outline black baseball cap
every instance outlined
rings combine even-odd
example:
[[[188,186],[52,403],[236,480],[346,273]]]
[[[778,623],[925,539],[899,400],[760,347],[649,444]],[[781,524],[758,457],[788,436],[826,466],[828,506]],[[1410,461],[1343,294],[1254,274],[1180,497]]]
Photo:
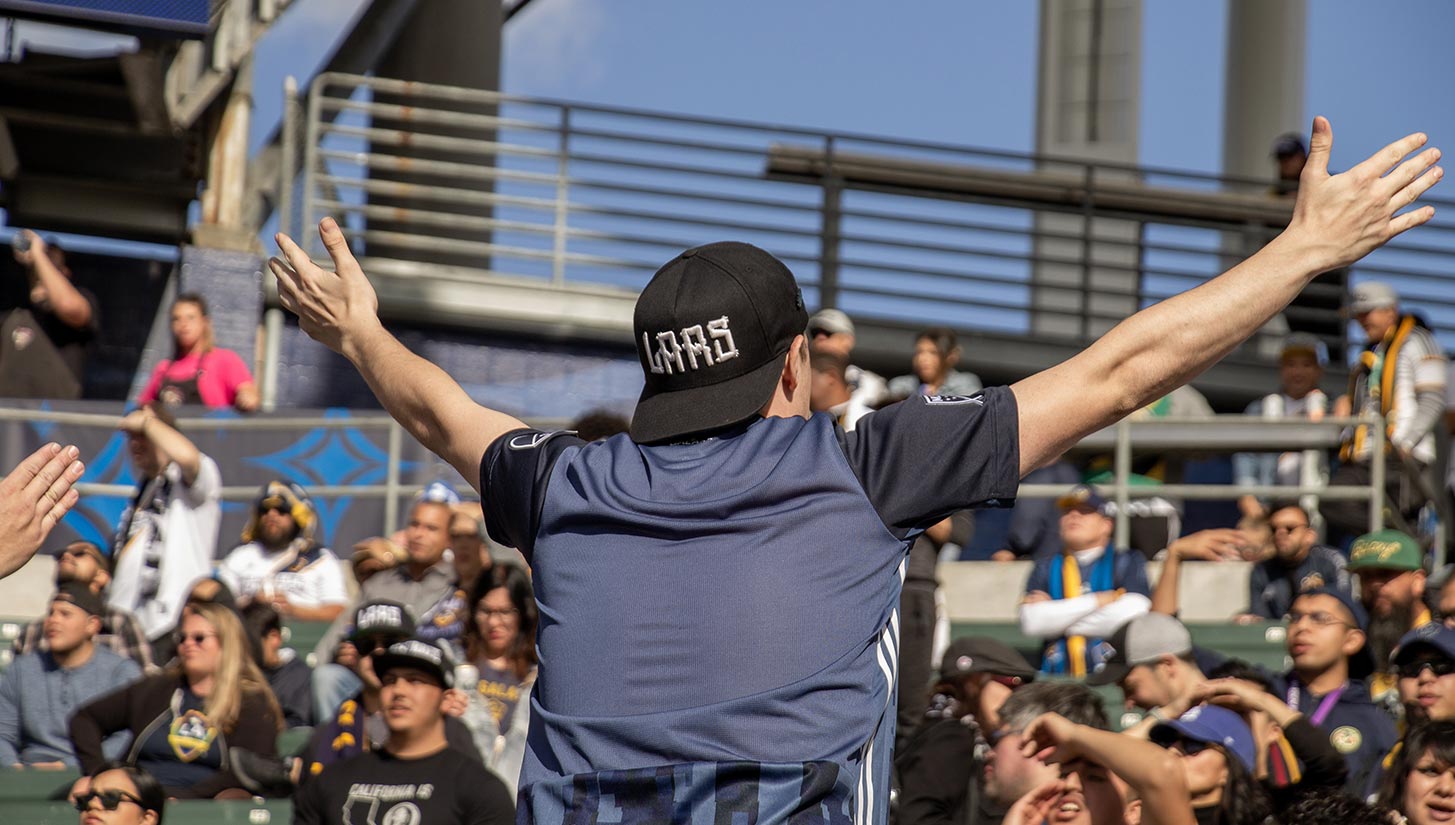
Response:
[[[629,436],[638,443],[659,443],[717,430],[751,419],[770,399],[783,369],[783,359],[795,337],[804,333],[809,323],[801,292],[790,270],[772,254],[744,242],[720,242],[688,249],[659,269],[639,296],[634,313],[634,338],[646,382],[633,415]]]
[[[92,616],[104,617],[106,609],[100,597],[91,591],[89,587],[79,582],[69,581],[59,585],[52,600],[71,604],[81,609]]]
[[[401,668],[414,668],[437,676],[442,687],[449,688],[453,686],[454,657],[440,645],[413,638],[391,644],[387,649],[371,654],[372,665],[377,676],[383,678],[390,669]]]
[[[356,644],[365,639],[405,639],[413,636],[416,630],[416,622],[410,611],[405,605],[389,600],[374,600],[360,605],[355,611],[352,627],[347,636],[347,641]]]
[[[1032,681],[1037,673],[1024,656],[1004,643],[988,637],[972,636],[957,639],[948,646],[941,660],[939,671],[941,678],[953,678],[982,672],[1000,676],[1011,677],[1026,682]]]

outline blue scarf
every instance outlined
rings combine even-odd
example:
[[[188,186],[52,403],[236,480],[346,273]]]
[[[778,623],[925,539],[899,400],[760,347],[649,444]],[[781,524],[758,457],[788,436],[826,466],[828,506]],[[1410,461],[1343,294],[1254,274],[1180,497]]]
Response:
[[[1102,555],[1090,568],[1090,593],[1114,590],[1116,553],[1109,543]],[[1070,674],[1081,668],[1075,668],[1071,661],[1071,654],[1067,639],[1062,638],[1048,645],[1043,660],[1042,671],[1049,674]],[[1066,593],[1063,568],[1064,557],[1053,559],[1049,567],[1049,594],[1054,600],[1076,597],[1082,593]],[[1083,673],[1089,673],[1100,660],[1101,638],[1086,639],[1085,653],[1082,663],[1084,668]]]

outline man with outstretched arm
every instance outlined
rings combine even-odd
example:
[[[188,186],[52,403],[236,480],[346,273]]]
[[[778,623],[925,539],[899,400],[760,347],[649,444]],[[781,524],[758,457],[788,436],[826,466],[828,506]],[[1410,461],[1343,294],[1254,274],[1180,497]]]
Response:
[[[444,371],[407,351],[379,322],[376,296],[335,221],[325,218],[319,229],[337,271],[322,270],[290,237],[277,236],[288,262],[273,260],[282,302],[310,335],[351,360],[390,413],[414,436],[479,486],[493,538],[518,547],[532,565],[544,622],[538,638],[542,662],[520,792],[520,817],[549,823],[598,814],[633,820],[682,820],[745,813],[762,822],[883,822],[886,816],[898,627],[896,611],[906,547],[921,531],[959,509],[1009,504],[1022,474],[1057,457],[1075,442],[1189,381],[1256,331],[1319,273],[1347,265],[1434,214],[1428,206],[1398,215],[1442,176],[1421,133],[1402,139],[1344,174],[1328,175],[1332,130],[1319,118],[1290,226],[1265,248],[1221,277],[1134,315],[1069,361],[1017,383],[970,396],[922,396],[868,415],[847,435],[810,410],[807,316],[793,275],[776,258],[747,244],[721,243],[690,249],[660,269],[638,299],[633,332],[646,382],[629,435],[587,445],[570,433],[539,432],[474,402]]]

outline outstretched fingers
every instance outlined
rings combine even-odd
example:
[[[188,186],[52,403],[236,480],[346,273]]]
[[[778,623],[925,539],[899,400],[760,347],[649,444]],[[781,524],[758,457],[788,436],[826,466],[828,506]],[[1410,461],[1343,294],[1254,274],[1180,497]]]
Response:
[[[84,469],[79,459],[79,451],[74,445],[52,452],[29,479],[22,492],[25,501],[36,502],[38,514],[48,511],[64,497]]]
[[[1428,139],[1426,134],[1417,132],[1391,143],[1354,167],[1349,171],[1368,178],[1380,178],[1401,163],[1412,153],[1424,146]]]
[[[1391,238],[1426,223],[1434,217],[1435,209],[1431,206],[1426,206],[1397,216],[1391,219],[1389,226]]]

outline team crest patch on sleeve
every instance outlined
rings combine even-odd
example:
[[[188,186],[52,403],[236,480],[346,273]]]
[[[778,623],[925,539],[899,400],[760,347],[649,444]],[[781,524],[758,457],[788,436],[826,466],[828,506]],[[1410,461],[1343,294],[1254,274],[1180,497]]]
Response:
[[[983,406],[984,402],[982,397],[978,396],[948,395],[929,395],[927,396],[922,396],[924,403],[932,405],[956,405],[971,404]]]
[[[537,432],[535,433],[526,433],[518,435],[512,437],[507,444],[508,448],[515,450],[529,450],[537,447],[551,437],[554,433]]]

